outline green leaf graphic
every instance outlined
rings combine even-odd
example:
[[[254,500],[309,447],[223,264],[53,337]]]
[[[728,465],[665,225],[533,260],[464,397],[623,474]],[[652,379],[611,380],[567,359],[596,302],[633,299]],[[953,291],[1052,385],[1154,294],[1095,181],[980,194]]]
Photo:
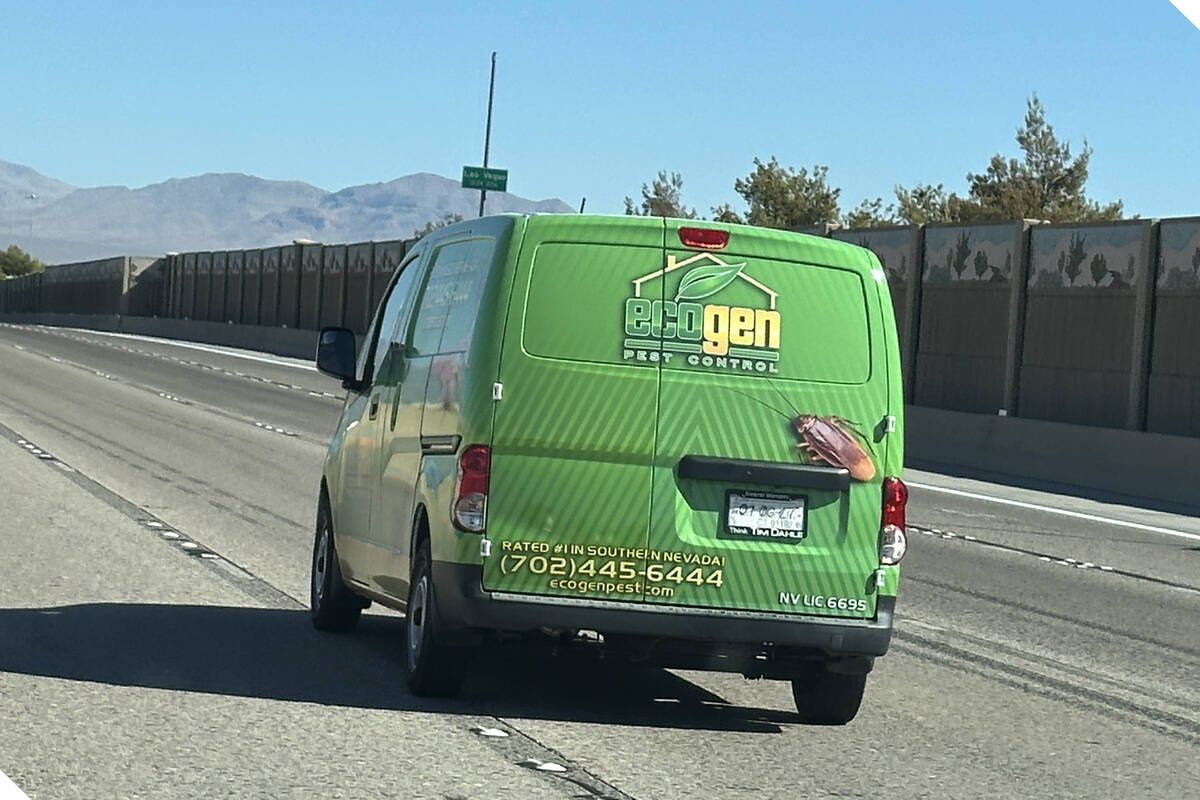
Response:
[[[732,282],[745,266],[745,262],[735,265],[698,267],[693,269],[684,276],[680,284],[675,300],[698,300],[712,295],[722,290]]]

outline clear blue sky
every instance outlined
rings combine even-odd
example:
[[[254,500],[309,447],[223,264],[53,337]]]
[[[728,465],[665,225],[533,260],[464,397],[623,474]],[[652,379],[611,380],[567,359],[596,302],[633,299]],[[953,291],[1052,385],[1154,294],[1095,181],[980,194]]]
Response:
[[[463,164],[481,164],[490,51],[499,51],[491,165],[509,169],[509,190],[534,199],[558,197],[575,206],[586,195],[589,211],[614,212],[661,168],[683,173],[685,202],[704,212],[726,200],[741,208],[732,181],[750,172],[755,155],[798,167],[825,163],[847,209],[869,196],[891,198],[893,185],[935,182],[962,193],[967,171],[982,171],[992,153],[1018,154],[1013,137],[1030,93],[1037,90],[1059,137],[1094,146],[1089,194],[1102,201],[1123,198],[1127,212],[1150,216],[1200,215],[1200,32],[1167,0],[1096,2],[739,2],[338,2],[36,2],[0,0],[0,156],[78,186],[146,184],[206,172],[243,172],[274,179],[302,180],[330,190],[426,171],[457,178]]]

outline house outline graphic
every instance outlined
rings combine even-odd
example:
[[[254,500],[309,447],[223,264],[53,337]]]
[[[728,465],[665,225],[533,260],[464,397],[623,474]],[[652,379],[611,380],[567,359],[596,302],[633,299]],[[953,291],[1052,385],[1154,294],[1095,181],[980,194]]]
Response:
[[[729,264],[712,253],[704,252],[678,262],[674,254],[667,254],[667,266],[633,281],[635,297],[640,298],[642,286],[645,282],[662,276],[683,267],[691,265],[698,261],[707,260],[716,266],[726,267],[745,266],[744,262],[740,265]],[[776,310],[778,293],[748,275],[743,271],[739,271],[737,277],[747,282],[768,296],[770,310]]]

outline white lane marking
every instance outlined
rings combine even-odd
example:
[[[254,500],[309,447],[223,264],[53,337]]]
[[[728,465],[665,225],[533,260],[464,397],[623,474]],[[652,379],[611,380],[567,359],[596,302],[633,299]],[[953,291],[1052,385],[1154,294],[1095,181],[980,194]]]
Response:
[[[29,800],[28,796],[0,770],[0,800]]]
[[[911,487],[973,499],[1032,510],[1094,522],[1199,541],[1200,535],[1166,528],[1062,509],[970,492],[909,481],[907,485]]]
[[[316,372],[316,367],[312,365],[237,352],[205,345],[175,340],[121,333],[75,329],[85,333],[113,337],[119,337],[206,352],[230,357]]]

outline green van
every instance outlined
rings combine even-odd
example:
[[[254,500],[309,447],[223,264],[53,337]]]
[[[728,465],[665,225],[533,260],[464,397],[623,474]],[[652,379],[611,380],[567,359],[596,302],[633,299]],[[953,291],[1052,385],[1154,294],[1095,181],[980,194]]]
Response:
[[[504,215],[456,223],[415,242],[395,271],[361,348],[347,329],[323,329],[316,354],[320,370],[343,381],[348,395],[324,465],[312,566],[311,618],[319,630],[349,631],[371,600],[406,612],[408,685],[416,694],[445,695],[458,691],[473,649],[515,635],[580,641],[666,667],[717,670],[791,681],[798,711],[805,721],[841,725],[857,714],[868,671],[889,646],[901,558],[905,549],[901,372],[893,314],[881,265],[869,250],[824,238],[761,228],[675,219],[581,215]]]

